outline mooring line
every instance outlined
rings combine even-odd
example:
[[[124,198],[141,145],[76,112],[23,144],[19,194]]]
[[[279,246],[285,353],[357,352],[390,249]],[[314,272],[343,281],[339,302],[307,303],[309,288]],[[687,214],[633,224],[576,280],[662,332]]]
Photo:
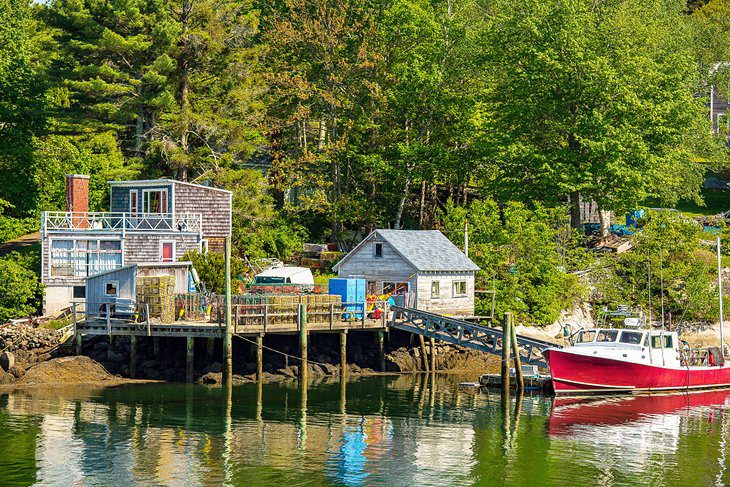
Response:
[[[262,348],[271,351],[285,356],[297,360],[302,361],[301,357],[296,356],[268,347],[262,344]],[[250,339],[240,335],[236,334],[232,334],[232,335],[258,346],[258,343]],[[321,363],[308,359],[308,363],[310,363],[322,366],[333,365],[331,364],[327,364]]]

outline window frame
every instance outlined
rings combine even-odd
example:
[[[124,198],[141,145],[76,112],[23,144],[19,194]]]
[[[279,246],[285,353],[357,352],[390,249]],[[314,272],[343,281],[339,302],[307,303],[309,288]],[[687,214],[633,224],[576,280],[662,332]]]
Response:
[[[148,214],[161,215],[169,213],[169,205],[170,207],[168,188],[151,188],[142,190],[142,212]],[[154,212],[150,211],[150,205],[151,199],[149,195],[153,193],[159,193],[160,203],[160,209],[165,211]],[[164,201],[164,207],[162,206]],[[163,197],[163,192],[165,196]]]
[[[129,213],[133,216],[137,216],[139,209],[139,189],[131,189],[129,192]],[[134,205],[131,204],[134,196]]]
[[[374,242],[373,253],[373,257],[376,258],[382,258],[383,256],[383,242]]]
[[[172,263],[176,262],[176,240],[161,240],[159,247],[159,261],[163,263]],[[164,260],[164,248],[165,244],[172,244],[171,256],[171,260]]]
[[[433,300],[438,299],[441,297],[440,288],[440,281],[434,280],[435,281],[431,281],[431,299]]]
[[[104,281],[104,296],[107,297],[118,297],[119,295],[119,280],[107,280],[109,281]],[[112,294],[108,293],[109,289],[108,287],[110,284],[114,286],[114,293]]]
[[[468,287],[467,280],[454,280],[452,283],[452,297],[457,298],[462,298],[468,296]],[[463,284],[463,293],[459,292],[456,286],[461,287]]]

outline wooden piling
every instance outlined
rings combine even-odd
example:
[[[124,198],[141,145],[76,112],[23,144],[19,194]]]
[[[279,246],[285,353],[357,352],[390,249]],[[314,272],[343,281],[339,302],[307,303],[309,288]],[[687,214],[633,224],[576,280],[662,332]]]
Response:
[[[347,368],[346,354],[347,344],[347,329],[340,330],[340,377],[343,382],[346,378]]]
[[[425,341],[423,335],[418,334],[419,340],[419,342],[422,361],[422,365],[423,371],[428,371],[428,361],[426,349],[425,345]]]
[[[513,353],[514,357],[514,361],[516,385],[519,390],[524,389],[524,382],[521,365],[521,361],[519,353],[519,347],[514,322],[514,318],[512,314],[510,314],[510,326],[511,346]]]
[[[107,350],[107,359],[111,358],[114,351],[116,339],[116,336],[112,335],[109,338],[109,342]]]
[[[130,359],[129,372],[131,378],[136,378],[137,351],[137,335],[130,335]]]
[[[186,383],[192,383],[194,378],[194,336],[187,336],[186,371]]]
[[[434,337],[430,337],[430,369],[433,373],[436,369],[436,356],[435,339]]]
[[[379,356],[380,371],[385,373],[385,360],[384,337],[384,331],[377,331],[377,337]]]
[[[502,346],[501,374],[502,388],[502,395],[509,395],[510,387],[510,373],[509,375],[511,352],[510,354],[511,336],[511,313],[505,313],[503,321]]]
[[[307,381],[308,361],[308,333],[307,329],[306,304],[298,304],[298,311],[299,326],[300,338],[300,351],[301,355],[300,372],[300,380],[305,386]]]
[[[230,385],[232,381],[232,346],[231,323],[231,278],[230,274],[231,262],[231,239],[229,235],[225,239],[225,330],[223,348],[223,366],[222,383],[226,385]]]
[[[256,338],[256,354],[257,364],[256,375],[257,381],[262,381],[263,377],[263,334],[258,334]]]
[[[77,355],[77,356],[82,354],[82,350],[83,340],[81,333],[76,333],[75,351],[75,355]]]

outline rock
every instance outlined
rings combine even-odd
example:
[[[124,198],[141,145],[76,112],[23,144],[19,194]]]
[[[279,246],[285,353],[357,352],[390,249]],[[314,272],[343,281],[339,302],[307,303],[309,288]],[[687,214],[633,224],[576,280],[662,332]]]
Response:
[[[278,370],[277,372],[280,374],[285,376],[289,378],[296,378],[298,375],[299,370],[298,366],[290,366]]]
[[[13,366],[15,367],[11,367],[8,371],[8,374],[13,376],[17,379],[18,379],[22,378],[25,374],[25,369],[19,366]]]
[[[111,362],[123,362],[127,359],[126,358],[123,354],[114,352],[115,351],[108,351],[107,356],[106,360],[107,360]]]
[[[12,374],[6,373],[0,377],[0,385],[4,385],[13,384],[16,380],[15,376],[12,375]]]
[[[12,352],[6,351],[0,355],[0,366],[4,371],[9,372],[9,370],[15,366],[15,356]]]
[[[211,385],[220,384],[222,381],[222,373],[217,373],[209,372],[198,378],[197,383],[207,385]]]
[[[336,366],[328,363],[324,363],[322,367],[327,375],[335,375],[339,373],[339,367]]]

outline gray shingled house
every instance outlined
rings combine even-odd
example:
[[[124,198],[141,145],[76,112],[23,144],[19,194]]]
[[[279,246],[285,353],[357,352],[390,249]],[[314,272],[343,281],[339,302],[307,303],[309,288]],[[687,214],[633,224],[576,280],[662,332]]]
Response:
[[[367,279],[369,293],[379,294],[393,292],[397,294],[410,294],[413,303],[418,309],[451,315],[474,316],[475,274],[480,268],[438,230],[375,230],[333,267],[341,278],[356,277]]]

